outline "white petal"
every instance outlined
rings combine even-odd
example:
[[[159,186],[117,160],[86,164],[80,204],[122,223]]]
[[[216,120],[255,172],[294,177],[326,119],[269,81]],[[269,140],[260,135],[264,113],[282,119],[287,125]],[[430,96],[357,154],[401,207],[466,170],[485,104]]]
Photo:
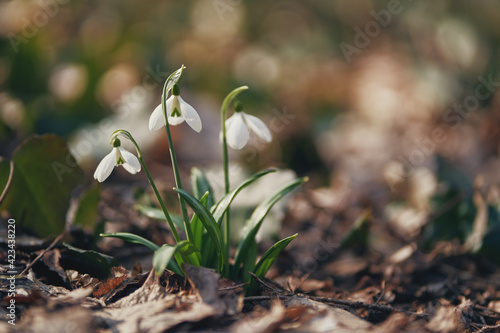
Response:
[[[113,170],[113,169],[116,164],[116,154],[115,147],[110,153],[103,158],[97,167],[95,172],[94,175],[94,179],[99,180],[97,181],[102,182],[107,179]]]
[[[178,101],[178,97],[177,97],[173,95],[166,101],[166,106],[169,124],[174,126],[180,124],[184,122],[184,118],[182,116],[182,111],[180,110],[180,106]],[[171,115],[174,110],[174,106],[178,108],[179,113],[181,113],[181,116],[173,116]]]
[[[226,141],[227,139],[227,128],[231,126],[230,124],[234,121],[234,117],[232,117],[228,118],[225,122],[226,130]],[[219,141],[221,144],[223,140],[223,136],[222,129],[219,134]]]
[[[236,150],[240,150],[248,143],[249,137],[249,131],[239,111],[231,117],[226,121],[226,130],[227,142],[230,147]]]
[[[162,107],[162,104],[159,104],[154,110],[150,117],[149,122],[149,130],[152,132],[160,129],[165,125]]]
[[[183,100],[179,95],[178,98],[180,104],[181,110],[181,114],[182,116],[190,127],[194,130],[199,133],[202,129],[202,123],[200,118],[198,114],[194,108]]]
[[[262,139],[267,142],[271,142],[272,138],[271,132],[270,131],[264,122],[258,118],[254,116],[241,112],[247,124],[251,131],[255,133],[256,135]]]
[[[137,170],[132,167],[131,165],[125,163],[120,165],[122,166],[122,167],[131,174],[133,175],[137,173]]]
[[[129,173],[134,174],[140,171],[141,169],[141,165],[138,159],[135,155],[128,151],[120,147],[118,148],[125,163],[121,165],[129,172]]]

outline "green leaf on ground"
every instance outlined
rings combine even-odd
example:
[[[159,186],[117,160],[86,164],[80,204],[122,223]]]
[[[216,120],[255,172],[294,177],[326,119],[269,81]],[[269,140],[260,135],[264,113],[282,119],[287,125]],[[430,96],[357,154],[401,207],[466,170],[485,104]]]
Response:
[[[12,182],[0,207],[0,211],[8,211],[21,227],[34,233],[41,237],[46,237],[62,233],[64,229],[72,191],[77,186],[87,183],[87,177],[77,164],[64,141],[56,135],[45,135],[41,136],[33,136],[24,141],[13,153],[14,170]],[[9,161],[3,159],[0,163],[0,193],[5,189],[10,170]]]
[[[94,182],[91,186],[81,197],[79,201],[78,207],[76,211],[74,220],[73,225],[80,226],[85,229],[89,231],[93,231],[97,222],[99,218],[98,210],[95,208],[97,207],[101,197],[101,188],[100,183]]]
[[[111,268],[119,266],[118,261],[113,257],[91,250],[85,250],[74,247],[66,243],[62,243],[66,250],[62,254],[61,262],[64,262],[64,267],[76,270],[81,273],[86,273],[101,279],[107,278],[110,272]]]

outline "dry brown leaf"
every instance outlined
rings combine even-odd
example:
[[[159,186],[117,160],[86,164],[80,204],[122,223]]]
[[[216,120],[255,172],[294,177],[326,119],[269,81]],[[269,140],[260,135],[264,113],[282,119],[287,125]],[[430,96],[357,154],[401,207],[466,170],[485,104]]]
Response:
[[[211,269],[183,264],[182,266],[187,278],[192,286],[195,293],[199,294],[204,303],[211,305],[215,310],[215,312],[221,315],[226,314],[232,315],[240,312],[243,306],[243,294],[232,292],[228,293],[223,290],[219,292],[218,288],[220,279],[220,275]]]
[[[336,276],[347,276],[354,275],[362,271],[368,267],[368,261],[362,258],[358,258],[354,257],[355,258],[349,258],[341,259],[326,265],[325,270],[326,272]]]
[[[485,197],[481,190],[482,184],[485,180],[480,176],[478,176],[475,181],[476,188],[473,197],[474,204],[477,208],[477,212],[473,224],[473,229],[471,234],[467,239],[464,247],[473,252],[477,252],[482,245],[483,239],[487,231],[488,223],[488,205]]]
[[[191,304],[188,310],[179,312],[175,311],[165,312],[159,313],[155,316],[148,316],[141,321],[138,327],[140,332],[161,333],[166,331],[178,325],[185,323],[197,323],[205,319],[214,315],[214,308],[204,303],[196,302]]]
[[[277,301],[272,303],[271,309],[267,312],[254,318],[239,321],[232,325],[230,329],[230,333],[268,333],[275,332],[285,319],[286,310],[280,302]]]
[[[193,288],[193,292],[199,294],[203,301],[208,304],[215,305],[219,303],[219,299],[217,291],[217,288],[219,284],[220,275],[215,272],[214,270],[185,264],[183,264],[182,267],[186,275],[186,277],[189,281]]]
[[[309,278],[305,280],[297,287],[303,292],[311,292],[321,290],[332,290],[333,286],[333,280],[329,279],[330,280],[323,281]]]
[[[41,261],[52,271],[53,271],[59,275],[59,276],[65,283],[68,282],[67,276],[64,270],[60,265],[60,261],[61,255],[59,249],[54,249],[47,252],[42,256]]]
[[[66,294],[62,296],[50,298],[49,301],[53,303],[55,306],[55,304],[59,305],[64,304],[69,305],[69,304],[73,305],[80,304],[89,296],[92,294],[92,287],[88,287],[86,288],[81,288],[73,290]]]
[[[402,247],[396,251],[388,258],[387,257],[387,262],[393,264],[398,264],[402,263],[408,259],[414,254],[417,249],[417,246],[415,242],[406,245]]]
[[[114,331],[122,333],[131,332],[163,332],[185,322],[195,323],[207,318],[215,314],[214,308],[206,303],[199,302],[199,296],[166,293],[163,287],[157,283],[155,279],[151,277],[137,290],[133,293],[123,298],[100,311],[96,311],[94,316],[107,327]]]
[[[466,332],[462,319],[462,310],[456,307],[452,306],[441,306],[437,311],[435,315],[431,320],[426,326],[430,331],[435,332],[447,333],[448,332]]]
[[[93,294],[94,297],[98,297],[110,294],[111,293],[122,284],[122,282],[126,279],[128,275],[128,271],[122,267],[113,267],[110,273],[110,277],[106,280],[96,285],[97,290],[94,291]]]
[[[96,331],[96,327],[95,322],[92,318],[90,310],[78,306],[58,308],[53,309],[49,309],[45,307],[33,307],[26,311],[22,318],[16,326],[18,332],[33,333],[45,332],[58,333],[90,333]]]
[[[307,313],[301,317],[299,321],[300,324],[288,332],[309,332],[313,333],[318,332],[337,332],[341,333],[346,332],[372,332],[374,327],[372,324],[356,316],[349,312],[342,309],[332,307],[325,304],[301,297],[292,297],[285,302],[286,307],[307,307]]]

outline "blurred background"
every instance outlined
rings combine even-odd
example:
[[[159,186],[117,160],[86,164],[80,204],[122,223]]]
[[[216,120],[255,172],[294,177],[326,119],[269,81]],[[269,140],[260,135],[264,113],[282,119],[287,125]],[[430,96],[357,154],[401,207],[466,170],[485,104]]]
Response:
[[[387,220],[401,234],[411,238],[425,224],[434,208],[430,198],[457,187],[467,197],[480,187],[486,201],[493,204],[498,203],[500,116],[500,57],[500,3],[492,0],[471,1],[322,1],[203,0],[193,1],[121,1],[14,0],[0,2],[0,156],[8,157],[19,143],[32,134],[56,133],[68,142],[75,157],[90,178],[98,162],[109,150],[109,134],[119,128],[130,130],[152,161],[168,162],[164,133],[149,133],[147,123],[152,110],[159,103],[162,85],[166,77],[183,64],[187,67],[181,82],[181,95],[198,110],[205,129],[198,135],[184,124],[173,129],[180,161],[186,165],[217,166],[221,159],[218,141],[220,104],[227,93],[239,85],[250,85],[250,90],[240,95],[246,112],[264,119],[275,138],[269,146],[256,139],[242,151],[231,156],[251,171],[274,165],[292,169],[296,174],[309,176],[315,206],[336,213],[351,205],[379,207]],[[112,177],[128,177],[123,173],[113,172]]]

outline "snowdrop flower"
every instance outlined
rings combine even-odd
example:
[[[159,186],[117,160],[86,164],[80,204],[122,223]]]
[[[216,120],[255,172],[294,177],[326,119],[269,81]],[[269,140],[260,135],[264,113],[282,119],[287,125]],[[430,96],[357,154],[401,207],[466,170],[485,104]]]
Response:
[[[133,154],[126,150],[120,147],[121,144],[119,139],[115,138],[113,142],[113,148],[111,152],[103,158],[97,167],[93,177],[100,182],[102,182],[107,179],[113,170],[114,167],[120,165],[131,174],[135,174],[141,170],[141,166],[139,161],[137,157]]]
[[[202,128],[201,120],[198,114],[194,108],[183,100],[180,96],[180,90],[177,84],[175,84],[172,89],[172,95],[166,101],[166,109],[168,117],[168,121],[170,125],[177,125],[182,123],[185,121],[191,128],[197,132],[200,132]],[[149,130],[152,132],[158,130],[166,125],[163,114],[162,104],[159,104],[150,116],[149,125]]]
[[[242,111],[241,103],[235,103],[235,113],[225,121],[226,129],[227,144],[232,148],[236,150],[240,150],[248,143],[249,139],[250,131],[254,133],[266,142],[270,142],[272,138],[270,131],[263,121],[256,117],[248,114]]]

